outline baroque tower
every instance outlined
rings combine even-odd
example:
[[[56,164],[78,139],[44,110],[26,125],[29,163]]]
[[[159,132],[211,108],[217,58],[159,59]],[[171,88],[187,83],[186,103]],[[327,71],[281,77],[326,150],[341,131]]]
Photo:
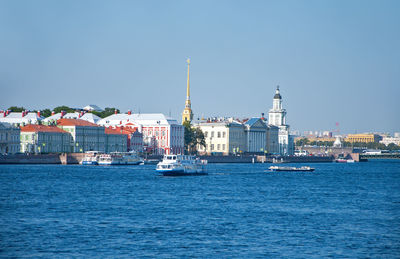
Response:
[[[268,120],[270,125],[279,126],[287,125],[286,124],[286,110],[282,108],[282,98],[280,94],[279,86],[278,85],[273,99],[273,107],[269,112],[269,120]]]
[[[182,124],[187,121],[191,122],[193,118],[193,113],[191,108],[190,93],[190,59],[187,59],[188,66],[187,79],[187,94],[184,111],[183,110],[182,117]]]
[[[270,126],[274,126],[279,128],[278,135],[279,153],[282,155],[292,155],[294,151],[294,145],[293,136],[289,132],[289,125],[286,124],[286,110],[282,108],[282,98],[280,94],[279,86],[278,85],[273,99],[273,107],[269,111],[269,118],[268,123]]]

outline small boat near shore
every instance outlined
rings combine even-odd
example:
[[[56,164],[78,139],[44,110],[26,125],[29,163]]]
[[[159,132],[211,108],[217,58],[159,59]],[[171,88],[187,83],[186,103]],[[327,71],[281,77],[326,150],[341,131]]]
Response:
[[[143,162],[142,161],[140,157],[134,152],[112,152],[108,154],[103,154],[99,156],[98,160],[98,164],[101,165],[138,165]]]
[[[205,175],[209,174],[206,171],[207,160],[201,160],[195,156],[185,155],[164,155],[163,160],[157,164],[156,171],[164,176],[184,176]]]
[[[308,166],[297,167],[279,166],[270,166],[269,169],[270,171],[279,172],[277,171],[288,172],[311,172],[315,170],[315,168],[312,168]]]
[[[86,154],[85,155],[80,163],[80,164],[85,165],[98,165],[98,160],[101,153],[102,152],[96,151],[88,151],[84,153]]]
[[[335,160],[335,162],[340,163],[353,163],[356,162],[352,159],[349,159],[339,158]]]

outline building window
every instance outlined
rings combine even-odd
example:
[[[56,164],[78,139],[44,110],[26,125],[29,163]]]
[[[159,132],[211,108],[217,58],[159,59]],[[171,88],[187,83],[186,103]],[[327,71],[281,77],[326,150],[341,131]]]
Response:
[[[211,137],[214,137],[214,131],[211,132]]]
[[[220,138],[221,137],[221,133],[219,132],[217,132],[217,137]]]
[[[225,144],[222,144],[222,150],[225,150]]]
[[[220,150],[220,144],[217,144],[217,150]]]
[[[224,139],[226,136],[226,132],[223,132],[223,135],[222,135]]]
[[[211,144],[211,151],[215,150],[214,149],[214,144]]]
[[[204,135],[207,139],[208,134],[207,130],[206,132],[205,130]]]

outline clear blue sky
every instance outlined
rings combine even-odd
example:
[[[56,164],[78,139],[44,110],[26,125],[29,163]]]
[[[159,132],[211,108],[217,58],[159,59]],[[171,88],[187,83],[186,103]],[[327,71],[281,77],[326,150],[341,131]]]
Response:
[[[186,75],[186,58],[191,57],[191,99],[195,117],[216,116],[253,117],[271,109],[275,87],[279,84],[291,128],[301,130],[331,130],[335,128],[335,122],[339,122],[342,132],[382,131],[387,132],[400,131],[400,1],[323,1],[144,1],[39,1],[0,0],[0,110],[16,104],[31,109],[53,108],[59,105],[82,107],[88,104],[95,104],[101,107],[117,107],[124,111],[130,109],[144,113],[161,112],[179,119],[185,103]]]

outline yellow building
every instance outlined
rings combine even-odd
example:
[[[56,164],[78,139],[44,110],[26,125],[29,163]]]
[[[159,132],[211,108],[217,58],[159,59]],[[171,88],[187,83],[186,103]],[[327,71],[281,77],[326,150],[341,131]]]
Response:
[[[191,108],[190,95],[190,69],[190,59],[187,59],[188,66],[187,83],[187,96],[184,110],[182,114],[182,124],[187,121],[191,122],[193,118],[193,113]]]
[[[346,138],[345,139],[346,142],[354,143],[358,142],[359,143],[364,143],[379,142],[380,138],[380,136],[375,134],[348,134]]]

